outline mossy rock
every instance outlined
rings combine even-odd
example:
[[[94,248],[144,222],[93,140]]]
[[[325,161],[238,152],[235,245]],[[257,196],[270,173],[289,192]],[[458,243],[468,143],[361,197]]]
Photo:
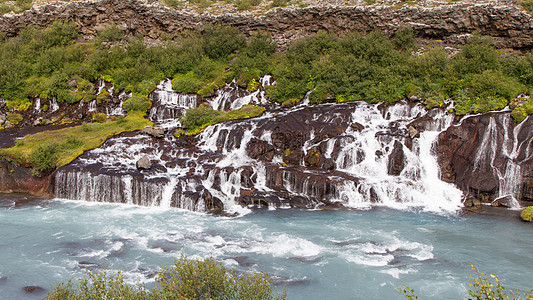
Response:
[[[524,221],[531,222],[533,221],[533,206],[530,206],[526,208],[521,212],[521,216]]]

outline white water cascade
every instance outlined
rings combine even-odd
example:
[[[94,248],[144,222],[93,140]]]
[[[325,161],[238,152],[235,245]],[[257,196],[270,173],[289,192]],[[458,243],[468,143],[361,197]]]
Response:
[[[432,152],[432,145],[440,132],[450,126],[454,116],[442,109],[427,110],[423,105],[404,102],[387,105],[380,105],[355,102],[343,104],[302,105],[288,109],[272,108],[261,117],[227,122],[210,126],[196,138],[194,145],[182,146],[171,135],[158,139],[139,133],[132,133],[110,139],[100,148],[87,152],[70,165],[60,169],[55,176],[55,192],[58,197],[79,200],[117,202],[152,206],[177,207],[190,210],[207,211],[222,206],[227,213],[247,213],[247,206],[320,208],[328,205],[358,208],[385,206],[401,209],[419,208],[437,212],[453,212],[460,208],[462,193],[452,185],[441,181],[436,160]],[[171,80],[164,80],[150,97],[153,102],[150,117],[159,127],[175,128],[187,108],[196,107],[201,99],[194,95],[183,95],[173,92]],[[214,109],[236,108],[248,103],[260,103],[264,97],[262,88],[252,94],[232,84],[217,92],[217,96],[209,100]],[[134,164],[145,154],[153,164],[150,170],[138,171]],[[410,137],[410,129],[413,125],[421,130],[416,136]],[[270,76],[260,80],[261,85],[270,84]]]

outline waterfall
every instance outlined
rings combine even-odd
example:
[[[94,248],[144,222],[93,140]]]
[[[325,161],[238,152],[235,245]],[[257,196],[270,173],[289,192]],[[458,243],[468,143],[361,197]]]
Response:
[[[38,98],[36,100],[35,98],[35,103],[34,110],[38,113],[42,112],[41,111],[41,100],[42,99]]]
[[[227,213],[248,213],[246,206],[321,208],[329,205],[359,208],[386,206],[401,209],[419,208],[439,212],[456,211],[461,205],[461,191],[439,179],[439,169],[431,148],[439,133],[451,124],[453,116],[444,109],[427,109],[422,105],[402,101],[394,104],[371,104],[355,102],[341,104],[301,105],[284,109],[271,105],[269,111],[257,118],[231,121],[210,126],[197,136],[194,145],[183,147],[172,136],[156,139],[141,133],[134,133],[109,139],[99,148],[87,152],[68,166],[59,169],[54,176],[54,190],[57,197],[76,200],[112,202],[151,206],[174,207],[198,211],[211,211],[222,207]],[[201,99],[194,95],[184,95],[173,92],[170,79],[161,82],[150,96],[153,103],[149,118],[160,127],[179,127],[179,119],[187,108],[196,107]],[[217,92],[216,96],[208,100],[215,109],[237,108],[248,103],[261,103],[264,91],[249,92],[242,89],[232,82]],[[144,155],[148,156],[153,166],[148,170],[137,170],[134,163]],[[415,138],[411,137],[409,128],[415,126],[421,131]],[[271,84],[271,77],[264,77],[259,81],[262,86]]]
[[[55,97],[53,97],[51,101],[50,99],[50,112],[52,112],[52,113],[58,110],[59,110],[59,106]]]
[[[199,102],[199,97],[194,94],[180,94],[175,92],[172,88],[172,83],[170,79],[166,79],[162,81],[150,95],[150,99],[152,102],[152,107],[149,114],[149,119],[162,127],[168,128],[180,126],[179,120],[185,113],[186,109],[197,107]]]

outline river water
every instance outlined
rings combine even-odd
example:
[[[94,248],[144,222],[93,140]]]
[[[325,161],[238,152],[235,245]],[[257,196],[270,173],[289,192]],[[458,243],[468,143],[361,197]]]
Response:
[[[106,268],[113,272],[121,269],[129,283],[143,282],[149,286],[161,266],[169,266],[182,253],[190,257],[213,257],[242,272],[265,271],[273,277],[278,286],[286,286],[289,299],[403,299],[396,288],[405,284],[413,288],[422,299],[461,299],[467,297],[468,276],[475,274],[469,269],[471,263],[484,272],[498,274],[507,288],[531,288],[532,270],[529,263],[533,246],[533,232],[531,224],[519,222],[516,211],[496,210],[497,214],[438,214],[413,210],[397,210],[379,207],[367,210],[348,210],[330,211],[285,209],[253,211],[235,218],[220,217],[172,208],[144,207],[121,204],[108,204],[60,200],[36,199],[23,195],[9,195],[0,201],[0,299],[42,299],[45,294],[27,294],[22,290],[24,286],[40,286],[48,289],[55,284],[83,274],[84,270]]]

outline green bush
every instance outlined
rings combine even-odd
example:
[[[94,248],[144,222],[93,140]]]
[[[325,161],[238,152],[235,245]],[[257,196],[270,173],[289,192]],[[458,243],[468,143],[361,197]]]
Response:
[[[235,3],[236,6],[238,10],[246,10],[250,9],[255,6],[261,3],[261,0],[236,0]]]
[[[34,167],[40,171],[44,171],[53,169],[57,160],[58,145],[54,143],[49,143],[51,144],[47,144],[37,147],[31,154],[30,158],[30,162]]]
[[[519,2],[526,11],[530,13],[533,12],[533,0],[520,0]]]
[[[194,94],[198,92],[205,84],[193,74],[195,73],[191,71],[186,74],[181,74],[174,78],[172,82],[172,88],[177,92],[187,94]]]
[[[12,125],[16,125],[22,121],[23,119],[22,115],[17,113],[9,113],[6,118]]]
[[[97,36],[103,39],[104,40],[112,42],[115,41],[119,41],[123,39],[124,37],[124,33],[122,29],[116,25],[112,24],[114,25],[108,25],[102,28],[97,32]]]
[[[162,273],[156,277],[156,286],[153,290],[149,290],[142,286],[130,286],[125,283],[120,272],[114,276],[104,272],[89,273],[83,278],[79,279],[77,284],[70,280],[65,283],[58,284],[47,296],[48,300],[81,299],[185,299],[255,299],[259,300],[280,299],[286,299],[286,291],[280,294],[275,291],[267,275],[262,273],[244,274],[238,274],[233,270],[227,268],[215,260],[210,258],[203,260],[185,258],[183,255],[180,259],[176,260],[174,266],[165,268]]]
[[[151,108],[151,103],[147,96],[137,95],[139,94],[134,94],[133,96],[129,98],[124,102],[122,107],[126,112],[135,111],[145,112]]]
[[[393,40],[394,44],[397,49],[406,50],[410,50],[414,47],[416,43],[414,35],[414,31],[411,27],[403,25],[401,25],[394,34],[394,36]]]
[[[477,268],[471,265],[472,269],[476,273],[475,277],[470,276],[470,280],[468,293],[471,298],[468,299],[496,299],[500,300],[507,299],[522,299],[526,300],[533,299],[533,292],[530,288],[528,292],[508,290],[502,285],[498,276],[490,273],[490,278],[485,274],[479,272]],[[407,298],[411,300],[414,299],[418,299],[414,290],[405,285],[397,289]]]
[[[235,51],[241,48],[245,45],[245,38],[236,28],[224,26],[209,26],[211,25],[203,27],[202,34],[203,41],[202,46],[203,50],[208,57],[212,59],[222,59],[226,58]]]

